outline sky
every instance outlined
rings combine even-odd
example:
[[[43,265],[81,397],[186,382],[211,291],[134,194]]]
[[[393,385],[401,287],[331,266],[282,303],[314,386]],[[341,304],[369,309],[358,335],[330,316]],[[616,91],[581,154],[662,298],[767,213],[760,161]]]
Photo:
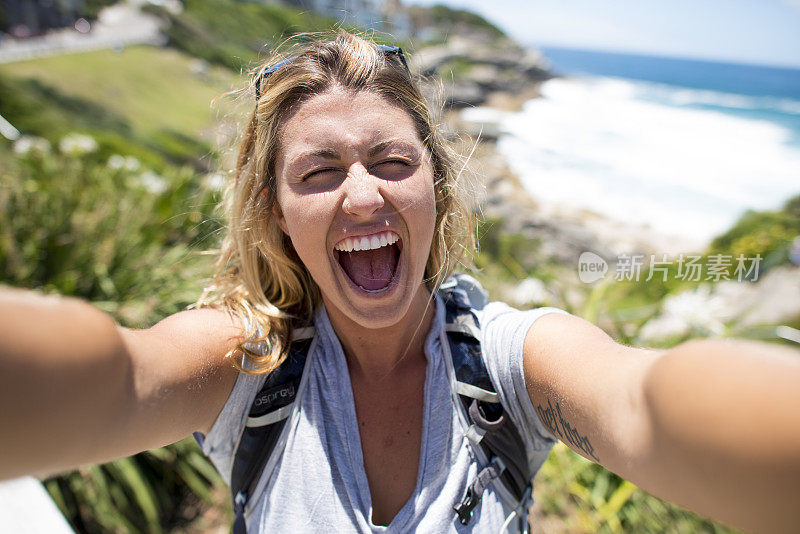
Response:
[[[747,63],[800,67],[800,0],[491,0],[406,0],[410,4],[429,5],[438,3],[479,13],[523,44],[535,46],[550,46],[720,60]]]

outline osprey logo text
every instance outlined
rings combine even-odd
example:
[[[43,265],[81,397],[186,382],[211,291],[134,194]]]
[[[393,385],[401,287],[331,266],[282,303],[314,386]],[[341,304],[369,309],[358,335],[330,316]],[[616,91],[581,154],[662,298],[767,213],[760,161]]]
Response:
[[[253,403],[254,407],[263,407],[265,406],[270,407],[278,401],[282,399],[286,399],[291,400],[295,395],[296,391],[294,382],[289,384],[280,386],[278,388],[265,392],[256,398]]]

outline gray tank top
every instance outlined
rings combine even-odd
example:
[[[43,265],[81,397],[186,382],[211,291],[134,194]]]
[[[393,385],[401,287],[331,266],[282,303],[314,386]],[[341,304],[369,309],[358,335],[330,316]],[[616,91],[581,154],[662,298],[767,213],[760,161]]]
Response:
[[[452,507],[461,500],[468,484],[482,467],[465,435],[466,426],[457,415],[451,397],[451,386],[442,347],[447,341],[444,331],[444,305],[437,295],[435,318],[425,344],[427,363],[423,403],[423,428],[416,487],[412,495],[387,527],[373,524],[371,498],[365,472],[349,374],[344,354],[323,305],[315,316],[317,338],[308,360],[308,380],[297,408],[287,422],[288,439],[269,480],[262,480],[260,494],[251,496],[252,508],[247,516],[248,532],[458,532],[497,533],[512,509],[489,486],[474,511],[472,521],[466,526],[459,524]],[[504,407],[519,429],[526,444],[529,460],[535,471],[544,462],[555,439],[540,423],[525,387],[522,359],[522,351],[526,333],[537,318],[548,313],[567,313],[555,308],[542,308],[521,312],[501,303],[491,303],[477,312],[482,332],[482,346],[488,370]],[[229,483],[237,439],[243,429],[250,405],[265,377],[241,373],[227,401],[202,446],[225,480]]]

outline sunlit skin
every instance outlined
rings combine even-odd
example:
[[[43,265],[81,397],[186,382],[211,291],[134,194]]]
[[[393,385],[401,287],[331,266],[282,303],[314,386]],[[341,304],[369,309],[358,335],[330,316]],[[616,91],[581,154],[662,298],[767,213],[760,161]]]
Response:
[[[283,121],[276,165],[277,185],[276,216],[281,227],[291,239],[294,248],[320,288],[330,319],[346,350],[362,366],[384,375],[428,332],[432,315],[429,292],[422,282],[433,236],[436,212],[432,169],[428,152],[418,135],[411,116],[401,108],[375,93],[336,89],[307,100]],[[366,292],[353,285],[339,264],[335,246],[347,237],[375,234],[388,229],[400,236],[400,254],[394,279],[386,290],[375,293]],[[377,354],[369,350],[372,346],[382,348]]]

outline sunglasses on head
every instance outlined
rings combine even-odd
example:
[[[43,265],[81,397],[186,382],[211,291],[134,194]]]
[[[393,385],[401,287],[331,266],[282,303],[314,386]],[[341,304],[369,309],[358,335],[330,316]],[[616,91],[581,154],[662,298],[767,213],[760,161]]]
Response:
[[[298,56],[293,56],[271,66],[264,67],[256,76],[253,83],[255,91],[256,102],[261,97],[261,83],[273,73],[277,70],[294,60]],[[376,45],[387,57],[396,56],[399,58],[406,71],[410,73],[404,54],[401,48],[396,46]]]

